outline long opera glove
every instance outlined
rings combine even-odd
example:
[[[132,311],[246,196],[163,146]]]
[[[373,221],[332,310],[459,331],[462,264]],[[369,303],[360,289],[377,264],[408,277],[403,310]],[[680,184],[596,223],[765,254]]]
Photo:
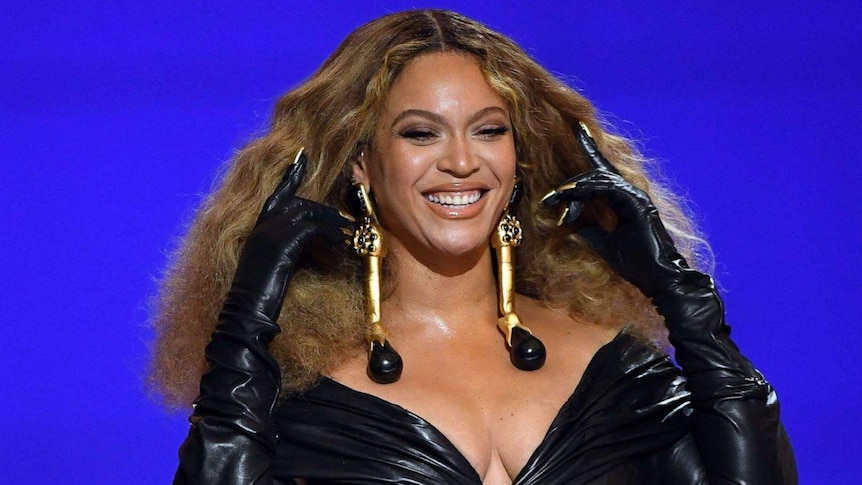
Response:
[[[332,244],[345,245],[345,230],[351,225],[336,210],[295,196],[305,171],[306,157],[300,153],[271,197],[266,202],[255,226],[245,243],[234,278],[205,354],[209,367],[201,379],[200,395],[195,402],[190,431],[179,452],[180,462],[174,480],[174,484],[272,484],[271,468],[276,438],[269,418],[279,393],[281,378],[278,365],[268,350],[269,342],[281,331],[276,322],[283,302],[286,288],[292,276],[302,249],[311,239],[320,238]]]
[[[584,203],[597,197],[605,197],[618,219],[617,226],[609,232],[594,226],[577,231],[609,264],[615,271],[649,297],[665,320],[670,340],[692,396],[692,432],[710,483],[779,484],[796,483],[795,461],[789,443],[779,420],[779,404],[773,389],[730,339],[730,328],[725,322],[723,304],[710,277],[692,269],[678,252],[660,219],[657,210],[646,193],[626,181],[598,149],[586,126],[582,124],[577,133],[585,158],[592,164],[593,169],[567,180],[543,199],[546,205],[563,204],[562,224],[574,222]]]

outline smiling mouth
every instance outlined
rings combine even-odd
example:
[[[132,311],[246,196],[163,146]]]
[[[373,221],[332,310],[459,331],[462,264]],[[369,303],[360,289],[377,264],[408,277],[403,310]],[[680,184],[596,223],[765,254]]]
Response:
[[[463,192],[455,194],[441,192],[424,194],[424,197],[430,202],[449,208],[457,208],[466,207],[475,203],[481,199],[483,192],[478,190]]]

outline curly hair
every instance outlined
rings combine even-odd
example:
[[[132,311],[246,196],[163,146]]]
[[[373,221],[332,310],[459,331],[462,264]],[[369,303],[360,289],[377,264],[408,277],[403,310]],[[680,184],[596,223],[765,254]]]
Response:
[[[613,213],[601,199],[587,204],[576,227],[556,227],[556,215],[540,205],[540,197],[566,179],[589,169],[573,131],[580,121],[588,126],[602,151],[628,181],[650,194],[681,253],[690,261],[704,244],[673,194],[648,177],[644,159],[632,142],[610,131],[589,101],[541,67],[510,39],[477,22],[445,10],[415,10],[383,16],[354,30],[311,77],[278,100],[268,134],[249,143],[237,154],[218,185],[201,206],[182,244],[173,256],[155,303],[153,320],[156,336],[149,382],[171,406],[188,405],[196,396],[199,379],[206,367],[203,351],[215,326],[245,240],[254,225],[260,208],[301,146],[309,156],[308,173],[299,195],[343,210],[350,166],[362,148],[373,144],[374,127],[390,87],[405,66],[420,55],[437,52],[461,52],[474,56],[491,88],[508,104],[513,124],[518,167],[526,192],[517,210],[525,236],[517,257],[516,290],[601,326],[634,325],[647,340],[663,343],[663,324],[648,300],[620,277],[574,232],[585,224],[611,228],[616,223]],[[284,393],[301,392],[330,367],[364,348],[363,299],[358,261],[317,247],[307,255],[292,281],[278,322],[283,332],[272,341],[271,350],[281,366]]]

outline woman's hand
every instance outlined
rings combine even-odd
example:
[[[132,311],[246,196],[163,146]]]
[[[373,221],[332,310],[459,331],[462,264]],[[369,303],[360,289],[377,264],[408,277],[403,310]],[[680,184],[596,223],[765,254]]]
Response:
[[[200,395],[195,403],[188,437],[180,448],[180,462],[174,484],[272,484],[271,465],[274,454],[276,438],[269,415],[279,395],[281,378],[278,364],[268,351],[270,340],[281,331],[276,322],[284,299],[286,289],[306,244],[316,238],[344,246],[350,222],[333,209],[295,196],[305,172],[306,158],[301,153],[287,171],[282,181],[265,203],[257,222],[246,242],[216,327],[205,353],[209,368],[201,378]]]
[[[692,343],[709,335],[729,334],[729,327],[725,326],[723,304],[716,291],[711,277],[691,269],[676,249],[661,220],[657,210],[647,194],[624,179],[616,169],[600,152],[585,126],[581,124],[577,134],[583,153],[594,168],[566,181],[542,199],[546,205],[564,204],[564,211],[559,223],[571,223],[576,220],[585,202],[603,196],[617,217],[617,226],[610,231],[594,226],[587,226],[577,232],[602,256],[614,270],[652,300],[670,330],[670,339],[678,351],[677,357],[686,372],[697,372],[716,363],[703,361],[705,356],[699,349],[690,359],[687,350]],[[756,372],[744,358],[745,375],[752,375]]]
[[[334,209],[312,201],[294,196],[305,175],[307,159],[301,151],[294,162],[288,167],[283,179],[265,203],[255,226],[246,240],[226,304],[239,305],[243,310],[256,312],[273,322],[277,320],[283,301],[286,287],[292,275],[303,249],[311,239],[320,239],[332,245],[346,247],[347,236],[352,233],[351,222]]]
[[[587,226],[576,233],[582,237],[601,255],[616,272],[643,292],[647,297],[654,298],[664,289],[672,285],[689,266],[677,251],[660,218],[657,210],[647,194],[624,179],[617,170],[600,152],[585,126],[582,123],[577,133],[584,155],[594,168],[586,172],[569,179],[544,197],[543,203],[550,206],[564,204],[563,214],[560,219],[560,224],[571,224],[577,219],[585,202],[598,197],[606,198],[618,221],[612,232],[596,226]]]
[[[711,277],[689,268],[686,262],[676,249],[661,220],[657,210],[647,194],[624,179],[616,169],[600,152],[585,126],[581,124],[577,134],[584,154],[594,168],[568,180],[542,199],[546,205],[564,204],[564,211],[559,223],[570,223],[577,219],[584,202],[604,196],[617,217],[617,225],[611,232],[595,226],[587,226],[577,232],[601,255],[616,272],[639,289],[652,300],[670,330],[670,340],[677,350],[676,358],[687,374],[727,367],[733,361],[734,371],[746,376],[760,376],[747,360],[736,352],[733,344],[726,339],[730,329],[724,322],[724,306],[716,291]],[[733,358],[722,351],[721,355],[715,355],[715,347],[711,350],[703,347],[693,348],[693,344],[707,340],[712,344],[716,338],[723,341],[717,348],[728,345],[734,348]]]

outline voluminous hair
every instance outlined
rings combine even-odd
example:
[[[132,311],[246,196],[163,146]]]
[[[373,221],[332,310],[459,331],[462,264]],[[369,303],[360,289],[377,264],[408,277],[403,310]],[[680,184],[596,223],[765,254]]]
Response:
[[[150,382],[170,406],[188,405],[196,396],[200,377],[206,368],[204,349],[215,326],[245,241],[262,206],[301,147],[309,157],[307,175],[298,195],[343,210],[351,163],[372,143],[375,124],[391,85],[405,66],[420,55],[438,52],[458,52],[475,57],[490,87],[509,105],[519,166],[525,194],[516,211],[525,234],[516,259],[516,290],[557,308],[566,308],[571,316],[605,327],[634,326],[644,338],[666,346],[662,322],[649,300],[616,274],[575,232],[586,224],[613,228],[616,216],[602,200],[588,202],[576,226],[556,227],[557,212],[541,206],[539,198],[563,181],[590,168],[579,147],[575,132],[580,121],[588,126],[603,153],[631,183],[649,193],[680,252],[693,264],[698,249],[707,248],[674,195],[650,178],[645,161],[632,142],[610,130],[589,101],[541,67],[510,39],[456,13],[437,10],[417,10],[386,15],[354,30],[311,77],[278,100],[268,134],[247,144],[232,160],[216,189],[205,199],[179,249],[174,253],[155,304],[153,322],[156,334]],[[284,394],[301,392],[334,365],[366,349],[360,267],[357,259],[318,249],[307,254],[291,282],[279,320],[282,332],[269,347],[281,366]]]

